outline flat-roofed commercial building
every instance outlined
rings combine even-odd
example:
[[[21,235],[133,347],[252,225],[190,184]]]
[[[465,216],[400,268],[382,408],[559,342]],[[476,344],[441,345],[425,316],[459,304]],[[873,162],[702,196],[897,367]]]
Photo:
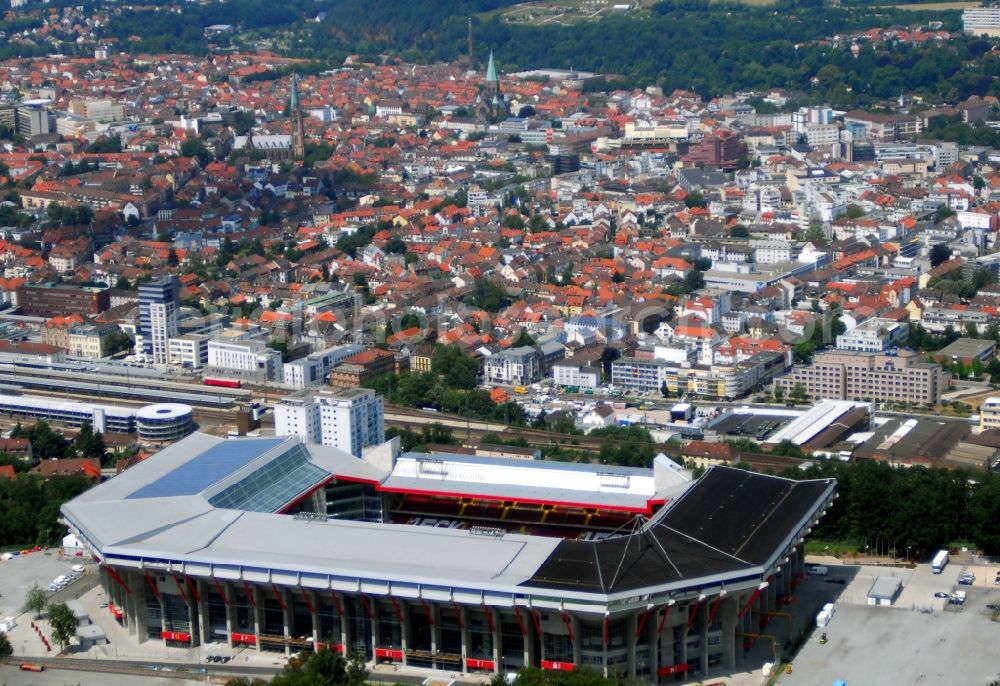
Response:
[[[17,300],[20,311],[23,315],[49,317],[74,313],[86,316],[98,314],[110,308],[110,290],[106,288],[48,283],[50,284],[25,284],[17,288]]]
[[[923,362],[912,351],[901,351],[897,354],[871,353],[858,353],[839,351],[831,351],[816,354],[811,364],[793,368],[790,373],[774,380],[789,393],[799,384],[810,399],[859,400],[886,401],[917,404],[934,405],[940,401],[942,393],[947,389],[949,375],[940,364]]]
[[[226,440],[195,433],[61,507],[70,529],[101,562],[100,582],[108,596],[108,609],[134,639],[192,648],[209,642],[283,653],[327,647],[436,674],[462,672],[499,673],[529,665],[548,670],[590,669],[656,683],[728,674],[742,666],[744,640],[757,631],[760,613],[773,611],[804,572],[803,538],[835,499],[835,480],[796,481],[717,466],[695,481],[662,456],[648,469],[408,453],[391,460],[369,454],[362,460],[336,448],[302,444],[297,437]]]

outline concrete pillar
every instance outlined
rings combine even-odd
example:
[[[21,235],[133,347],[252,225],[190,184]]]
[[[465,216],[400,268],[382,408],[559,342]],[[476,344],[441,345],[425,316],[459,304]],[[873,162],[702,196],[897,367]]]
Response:
[[[363,604],[362,611],[369,620],[370,630],[370,640],[372,647],[372,659],[374,665],[374,650],[378,643],[378,624],[377,615],[378,610],[376,601],[371,598],[367,598],[367,605]],[[368,613],[370,609],[371,614]]]
[[[604,677],[608,678],[608,635],[610,632],[609,622],[610,624],[610,618],[606,613],[601,621],[603,622],[602,627],[602,666],[601,671]]]
[[[656,632],[663,617],[663,613],[668,611],[668,607],[658,607],[651,611],[647,619],[646,626],[643,635],[640,640],[644,640],[649,644],[650,667],[650,677],[654,682],[658,681],[657,673],[660,666],[660,644],[661,636]]]
[[[186,587],[185,604],[187,612],[189,631],[191,638],[190,646],[195,646],[200,645],[199,639],[198,610],[198,602],[190,586],[186,582],[182,582]]]
[[[345,658],[350,652],[348,645],[347,626],[347,614],[340,614],[340,643],[342,647]],[[344,609],[344,613],[346,613],[346,609],[345,600],[342,595],[339,598],[341,605]]]
[[[262,650],[260,637],[262,625],[262,620],[261,616],[263,599],[261,594],[257,586],[254,585],[250,587],[251,610],[253,618],[253,631],[257,639],[254,645],[256,651],[261,652]]]
[[[469,651],[470,633],[468,621],[468,613],[465,606],[456,606],[456,611],[458,614],[458,619],[460,634],[460,641],[461,645],[460,650],[461,661],[459,665],[459,672],[466,672],[466,662]]]
[[[634,613],[627,616],[625,620],[625,639],[628,646],[628,660],[626,668],[626,675],[631,679],[635,678],[636,660],[636,631],[638,624],[638,616]]]
[[[283,630],[283,637],[287,638],[291,637],[293,624],[292,611],[292,604],[293,600],[288,589],[284,587],[278,587],[277,592],[282,610]],[[290,645],[286,642],[285,647],[286,656],[291,656],[293,652]]]
[[[708,618],[711,606],[716,602],[717,598],[714,596],[710,596],[703,601],[699,607],[698,614],[695,620],[694,629],[699,635],[700,657],[699,662],[702,677],[708,673]]]
[[[424,610],[425,614],[429,614],[431,641],[431,652],[436,654],[439,651],[441,643],[440,632],[440,618],[439,607],[437,603],[427,602],[426,609]]]
[[[723,667],[728,671],[735,670],[736,654],[736,633],[738,629],[737,617],[742,605],[746,601],[737,596],[729,596],[723,600],[718,612],[722,622],[722,631]]]
[[[400,615],[402,616],[400,633],[401,637],[401,646],[404,654],[403,665],[408,664],[409,658],[407,654],[410,648],[410,638],[408,634],[411,625],[410,618],[410,608],[408,604],[400,601],[399,606]]]
[[[199,609],[200,613],[200,628],[199,635],[201,643],[211,642],[211,628],[209,606],[209,584],[202,580],[196,580],[196,585],[201,601]]]
[[[492,607],[484,606],[484,620],[487,613],[490,619],[486,619],[486,623],[487,627],[492,627],[491,634],[492,656],[494,667],[494,673],[497,674],[501,673],[501,659],[502,655],[501,650],[500,632],[501,628],[501,617],[497,614]]]
[[[224,581],[220,581],[223,596],[225,603],[226,624],[227,644],[231,649],[233,646],[232,634],[235,626],[235,617],[234,598],[229,583]]]
[[[581,638],[580,621],[577,616],[570,614],[569,618],[573,636],[572,646],[573,650],[573,663],[579,668],[582,660],[581,651]]]
[[[146,625],[146,617],[147,613],[146,604],[147,594],[152,593],[147,584],[137,585],[133,588],[133,592],[137,597],[137,601],[135,604],[135,616],[134,620],[135,628],[135,635],[138,643],[142,643],[148,640],[148,629]]]
[[[533,620],[530,615],[530,609],[526,609],[516,608],[521,614],[521,618],[524,628],[522,633],[524,662],[526,666],[534,666],[534,646],[533,637],[535,633],[534,624]]]
[[[319,600],[317,594],[309,590],[302,589],[302,593],[306,596],[309,601],[310,612],[312,629],[311,634],[314,648],[319,645],[320,641],[319,636],[319,612],[318,614]]]
[[[137,597],[144,601],[140,588],[139,581],[134,573],[125,573],[120,575],[128,587],[129,591],[122,589],[123,611],[123,620],[129,634],[135,636],[137,632],[137,617],[138,613],[137,604]]]

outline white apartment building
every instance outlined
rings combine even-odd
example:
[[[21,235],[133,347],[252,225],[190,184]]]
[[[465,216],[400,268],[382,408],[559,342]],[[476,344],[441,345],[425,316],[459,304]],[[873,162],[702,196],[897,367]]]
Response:
[[[600,381],[600,369],[587,365],[575,364],[571,361],[553,364],[551,375],[555,384],[561,386],[575,386],[580,388],[595,389]]]
[[[208,350],[209,336],[201,334],[187,334],[168,339],[168,352],[170,363],[195,368],[201,367],[208,362]]]
[[[1000,397],[989,397],[979,406],[980,428],[982,431],[1000,427]]]
[[[793,260],[796,252],[795,245],[787,241],[759,240],[750,240],[749,247],[753,250],[754,262],[758,264],[776,264],[789,262]]]
[[[840,130],[838,126],[830,124],[818,124],[806,126],[803,132],[807,142],[813,148],[828,146],[840,142]]]
[[[881,353],[895,346],[902,345],[908,336],[908,324],[901,322],[879,318],[873,318],[863,322],[849,331],[838,335],[836,341],[836,348],[845,351],[871,353]]]
[[[124,106],[111,99],[94,99],[92,100],[75,100],[71,101],[68,108],[71,113],[98,122],[106,122],[122,121],[124,118]]]
[[[326,376],[332,368],[345,359],[364,350],[364,346],[351,344],[344,344],[319,351],[315,351],[304,358],[287,363],[283,365],[283,383],[298,389],[320,386],[326,384]]]
[[[213,340],[208,342],[208,366],[240,374],[244,376],[275,382],[282,380],[282,362],[281,353],[258,341],[223,341]]]
[[[372,390],[360,388],[344,388],[335,390],[305,391],[288,395],[275,405],[275,432],[277,436],[299,436],[306,442],[335,447],[361,458],[364,447],[382,444],[385,440],[383,399]]]
[[[964,31],[970,34],[995,36],[1000,35],[1000,7],[969,7],[964,9],[962,18]]]

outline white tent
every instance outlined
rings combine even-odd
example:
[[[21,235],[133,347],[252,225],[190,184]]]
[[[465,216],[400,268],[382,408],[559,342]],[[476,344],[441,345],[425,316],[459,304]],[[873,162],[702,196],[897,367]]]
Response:
[[[82,549],[83,545],[81,541],[77,538],[75,534],[70,533],[62,539],[62,544],[63,548],[68,549]]]

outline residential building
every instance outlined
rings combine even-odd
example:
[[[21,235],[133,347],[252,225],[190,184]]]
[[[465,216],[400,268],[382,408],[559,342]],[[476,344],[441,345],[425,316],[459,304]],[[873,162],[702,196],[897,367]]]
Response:
[[[939,363],[920,362],[919,355],[910,351],[901,351],[897,354],[859,353],[844,351],[831,351],[816,354],[811,364],[795,368],[788,374],[775,380],[788,394],[799,384],[808,397],[814,399],[865,400],[928,405],[937,405],[948,384],[948,375]]]
[[[554,364],[551,368],[551,376],[555,384],[559,386],[573,386],[586,389],[594,389],[600,384],[601,372],[597,367],[586,364],[580,364],[574,363],[570,360]]]
[[[110,354],[110,344],[112,335],[118,332],[118,326],[113,324],[83,324],[71,328],[68,333],[67,344],[69,355],[94,359],[100,359]]]
[[[486,358],[484,369],[486,382],[513,385],[522,385],[535,382],[540,379],[542,371],[542,360],[535,348],[528,346],[524,346],[500,351]]]
[[[311,353],[304,358],[287,363],[283,365],[283,382],[287,385],[297,388],[305,388],[324,385],[331,369],[350,357],[364,351],[363,346],[354,344],[344,344]]]
[[[963,9],[962,17],[964,32],[975,35],[1000,36],[1000,6],[976,6]]]
[[[849,331],[838,335],[836,341],[836,348],[843,351],[880,353],[905,344],[909,330],[907,323],[879,318],[873,318],[863,322]]]
[[[286,396],[274,406],[275,432],[278,436],[298,436],[308,443],[315,443],[338,448],[360,458],[364,448],[384,443],[384,416],[383,399],[370,389],[352,388],[342,388],[337,390],[303,391]]]
[[[139,284],[139,328],[136,343],[136,349],[144,354],[153,364],[165,364],[169,362],[168,339],[178,335],[177,318],[177,311],[179,307],[179,282],[175,276],[168,276],[160,279]]]
[[[258,340],[249,340],[241,341],[209,340],[208,345],[208,354],[207,363],[209,368],[221,370],[260,382],[279,382],[283,379],[282,370],[283,365],[281,352],[270,347]]]
[[[351,355],[343,360],[340,364],[330,370],[330,385],[345,388],[359,388],[369,380],[381,375],[397,371],[396,356],[390,351],[379,349],[370,349]]]
[[[1000,397],[993,396],[987,398],[981,403],[979,408],[980,428],[983,431],[991,429],[1000,428]]]
[[[107,123],[108,122],[120,121],[124,119],[124,106],[111,99],[89,99],[85,100],[75,99],[70,102],[68,108],[71,113],[94,121]]]

